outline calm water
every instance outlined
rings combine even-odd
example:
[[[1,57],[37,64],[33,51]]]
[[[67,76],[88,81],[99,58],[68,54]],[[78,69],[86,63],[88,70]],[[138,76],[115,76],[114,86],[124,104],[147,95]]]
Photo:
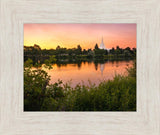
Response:
[[[133,62],[134,61],[116,61],[114,62],[108,61],[102,64],[98,63],[96,64],[93,62],[90,63],[86,62],[85,63],[83,62],[80,64],[68,64],[62,65],[64,64],[59,65],[55,64],[52,65],[53,69],[49,70],[46,70],[51,77],[51,79],[50,83],[54,83],[57,82],[58,79],[62,80],[64,83],[69,82],[72,87],[74,87],[78,84],[90,85],[89,84],[89,82],[91,82],[97,85],[102,81],[107,80],[112,80],[116,73],[117,74],[127,75],[126,68],[132,66]]]

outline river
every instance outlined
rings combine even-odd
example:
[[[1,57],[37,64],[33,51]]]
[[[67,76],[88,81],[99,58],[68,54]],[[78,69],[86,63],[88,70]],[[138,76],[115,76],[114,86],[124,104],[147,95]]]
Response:
[[[58,79],[63,81],[63,83],[70,83],[71,86],[74,87],[78,84],[83,84],[87,86],[88,85],[91,83],[97,85],[101,82],[105,80],[111,80],[114,78],[115,74],[127,75],[126,67],[131,67],[133,63],[133,61],[107,61],[104,63],[85,62],[82,62],[78,64],[73,63],[71,64],[53,64],[52,67],[54,67],[50,70],[46,70],[51,77],[50,83],[54,83],[58,81]]]

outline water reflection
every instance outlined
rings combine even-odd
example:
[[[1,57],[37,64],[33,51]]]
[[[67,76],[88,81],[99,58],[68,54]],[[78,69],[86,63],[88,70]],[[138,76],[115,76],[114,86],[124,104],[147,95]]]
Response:
[[[81,69],[82,63],[78,63],[77,65],[79,70]]]
[[[119,65],[119,61],[116,61],[116,67],[120,66]]]
[[[98,70],[98,63],[94,63],[95,67],[95,70]]]
[[[100,64],[101,75],[103,75],[103,73],[105,66],[104,64]]]
[[[73,62],[73,61],[69,63],[60,63],[54,64],[52,65],[53,69],[49,70],[47,70],[48,74],[51,76],[51,80],[50,83],[55,83],[59,79],[63,81],[65,83],[71,80],[72,80],[72,84],[71,85],[72,87],[77,86],[75,85],[83,82],[84,85],[89,85],[88,79],[89,80],[96,85],[99,84],[101,81],[106,80],[113,79],[113,78],[115,75],[115,73],[121,74],[125,74],[126,72],[126,67],[131,66],[133,62],[131,61],[115,61],[91,62]]]

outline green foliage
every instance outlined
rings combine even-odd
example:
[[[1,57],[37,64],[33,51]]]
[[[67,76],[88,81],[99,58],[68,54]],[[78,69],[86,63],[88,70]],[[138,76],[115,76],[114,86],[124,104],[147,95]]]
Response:
[[[43,70],[39,69],[33,70],[30,69],[32,68],[25,68],[24,71],[24,110],[33,111],[37,111],[41,109],[42,104],[45,97],[45,94],[46,88],[49,83],[50,78],[47,73]]]
[[[128,76],[137,78],[136,77],[136,60],[134,60],[133,67],[129,68],[127,68],[127,70],[129,75]]]
[[[114,79],[113,80],[105,81],[101,83],[97,86],[91,84],[90,86],[78,85],[74,88],[73,88],[68,84],[70,83],[64,84],[63,83],[63,82],[59,80],[58,82],[53,84],[49,84],[50,76],[44,71],[40,69],[31,70],[31,68],[25,68],[24,71],[24,110],[27,111],[83,111],[135,111],[136,109],[136,62],[133,67],[127,69],[128,73],[128,76],[126,76],[116,75]]]
[[[25,60],[24,67],[30,67],[30,69],[33,65],[33,63],[32,59],[28,58],[28,60],[26,62]]]
[[[96,49],[94,50],[95,56],[95,58],[103,58],[103,54],[104,55],[106,51],[103,49]]]
[[[136,109],[136,80],[133,78],[120,76],[116,76],[113,81],[103,82],[98,86],[96,88],[94,85],[91,87],[82,86],[78,86],[68,95],[70,95],[65,102],[66,103],[67,101],[72,103],[73,105],[69,107],[67,106],[66,105],[67,110],[78,111],[135,111]],[[68,103],[66,104],[71,104],[69,103]]]
[[[49,63],[49,62],[53,63],[57,63],[58,61],[65,60],[74,59],[78,60],[82,60],[82,59],[81,55],[85,55],[86,57],[87,58],[83,59],[85,61],[96,59],[111,60],[118,60],[135,59],[136,57],[136,48],[132,48],[127,47],[124,49],[123,49],[118,46],[109,50],[107,50],[99,49],[98,44],[96,44],[93,50],[91,49],[83,49],[82,51],[82,47],[79,45],[78,44],[76,48],[68,48],[70,49],[59,47],[61,46],[57,46],[56,49],[51,49],[47,50],[45,49],[41,49],[38,45],[30,46],[31,47],[24,46],[24,61],[28,60],[28,58],[32,59],[33,63],[33,65],[41,63]],[[50,61],[47,61],[48,60]]]
[[[53,55],[52,56],[51,55],[49,59],[51,63],[53,63],[57,61],[56,57],[57,56]]]

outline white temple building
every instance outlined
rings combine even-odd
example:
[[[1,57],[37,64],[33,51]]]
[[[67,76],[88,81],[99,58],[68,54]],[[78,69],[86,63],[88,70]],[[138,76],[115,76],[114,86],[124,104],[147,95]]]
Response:
[[[102,49],[106,50],[106,48],[103,42],[103,36],[102,39],[100,46],[100,49]]]
[[[99,48],[101,49],[108,50],[109,52],[110,49],[105,47],[104,43],[103,42],[103,38],[102,36],[102,40]]]

